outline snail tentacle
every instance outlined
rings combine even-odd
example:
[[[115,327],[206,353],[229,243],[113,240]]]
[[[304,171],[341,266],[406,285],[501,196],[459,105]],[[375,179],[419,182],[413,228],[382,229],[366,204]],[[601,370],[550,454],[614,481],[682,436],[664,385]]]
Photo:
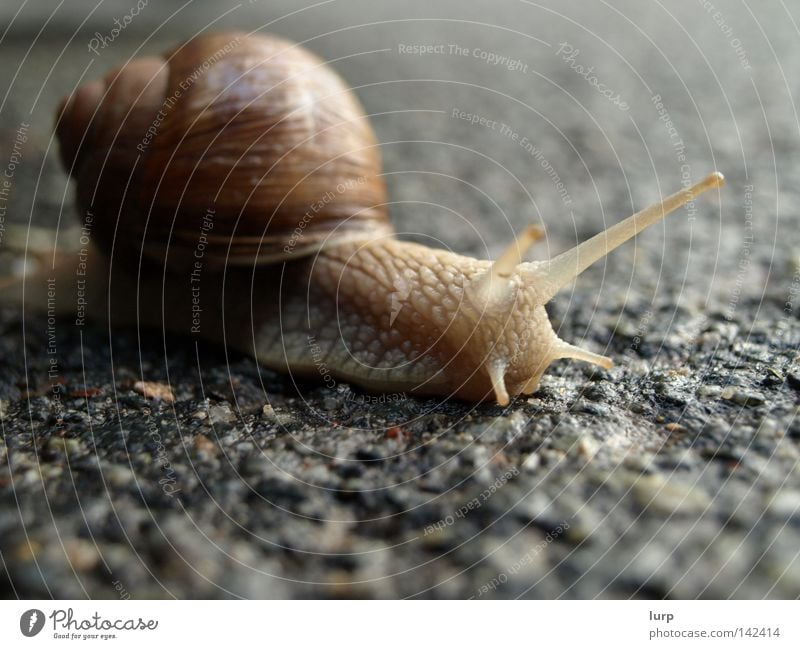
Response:
[[[539,262],[539,267],[544,270],[550,285],[550,298],[561,288],[579,275],[592,264],[651,225],[661,220],[668,214],[693,200],[702,193],[713,188],[720,188],[724,183],[724,177],[720,172],[715,172],[690,187],[679,191],[621,221],[570,250],[559,255],[547,262]]]

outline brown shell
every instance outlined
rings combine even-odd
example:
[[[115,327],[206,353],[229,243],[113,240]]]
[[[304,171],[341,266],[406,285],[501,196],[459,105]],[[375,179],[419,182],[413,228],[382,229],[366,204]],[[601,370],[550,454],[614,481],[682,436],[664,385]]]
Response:
[[[159,57],[138,58],[81,87],[63,102],[56,121],[64,166],[76,178],[79,209],[91,216],[92,236],[106,252],[126,258],[182,264],[200,256],[230,263],[267,262],[302,254],[345,238],[390,233],[377,141],[359,103],[342,79],[322,60],[296,44],[273,36],[220,33],[199,36]]]

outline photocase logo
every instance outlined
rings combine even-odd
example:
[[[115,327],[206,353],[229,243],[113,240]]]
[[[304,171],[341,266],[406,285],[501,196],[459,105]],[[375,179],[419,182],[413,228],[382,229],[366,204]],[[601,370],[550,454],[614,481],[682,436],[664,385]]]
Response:
[[[407,283],[403,277],[398,275],[393,281],[393,285],[395,289],[390,295],[390,327],[391,327],[403,307],[403,305],[409,296],[411,291],[411,286]]]
[[[44,613],[40,610],[36,609],[31,609],[22,613],[20,620],[20,629],[23,635],[27,637],[32,637],[37,635],[43,628],[45,621]]]

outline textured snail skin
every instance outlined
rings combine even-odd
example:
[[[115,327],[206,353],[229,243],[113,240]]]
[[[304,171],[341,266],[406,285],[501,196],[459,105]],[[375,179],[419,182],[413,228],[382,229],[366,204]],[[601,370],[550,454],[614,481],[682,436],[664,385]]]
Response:
[[[389,223],[375,137],[353,94],[325,63],[292,43],[274,37],[215,34],[198,37],[164,56],[136,60],[79,89],[59,108],[57,126],[64,165],[77,180],[78,205],[97,224],[86,283],[87,316],[112,324],[149,326],[215,341],[250,354],[267,367],[311,377],[332,376],[375,392],[399,391],[507,404],[513,395],[534,393],[545,370],[557,358],[575,358],[610,368],[611,359],[574,347],[556,336],[543,305],[592,263],[704,191],[721,186],[722,176],[716,173],[613,226],[575,248],[547,261],[523,263],[523,254],[542,234],[530,226],[493,263],[397,240]],[[140,141],[165,101],[210,55],[216,62],[172,104],[144,147]],[[196,288],[188,272],[206,209],[212,205],[216,209]],[[41,278],[31,278],[26,300],[41,308],[46,301]],[[67,279],[75,274],[68,255],[60,271]],[[309,207],[322,196],[331,196],[308,219]],[[332,191],[341,183],[356,183],[353,191]],[[60,301],[60,309],[75,307],[75,299]],[[220,58],[215,55],[233,42],[237,45]]]
[[[315,374],[320,369],[309,356],[309,334],[324,352],[324,362],[338,377],[372,390],[453,396],[477,402],[495,394],[488,368],[496,365],[510,394],[531,393],[538,387],[538,379],[552,360],[559,356],[560,345],[530,277],[516,276],[512,290],[501,299],[488,304],[472,295],[469,287],[487,273],[492,263],[389,238],[370,243],[345,245],[325,250],[311,263],[308,279],[308,301],[301,304],[290,302],[284,312],[284,327],[276,328],[271,323],[256,331],[256,356],[262,364]]]

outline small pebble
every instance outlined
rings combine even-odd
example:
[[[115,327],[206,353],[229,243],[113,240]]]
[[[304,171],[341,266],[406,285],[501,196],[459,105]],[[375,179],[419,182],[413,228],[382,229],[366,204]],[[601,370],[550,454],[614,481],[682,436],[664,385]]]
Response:
[[[714,398],[718,398],[722,394],[723,390],[721,387],[712,385],[702,385],[697,390],[697,395],[701,397]]]
[[[200,452],[212,455],[216,454],[217,446],[209,438],[202,434],[198,434],[193,441],[195,448]]]
[[[537,470],[541,464],[541,456],[537,453],[532,453],[523,461],[522,466],[523,470],[530,471],[532,472]]]
[[[12,549],[11,555],[14,560],[22,562],[30,561],[38,556],[42,549],[42,544],[33,539],[28,542],[22,542]]]
[[[148,399],[159,400],[171,403],[175,401],[174,395],[168,385],[159,382],[141,381],[136,381],[133,385],[133,390]]]
[[[44,449],[45,453],[49,455],[63,454],[71,457],[80,455],[86,452],[86,448],[79,439],[69,438],[51,437],[45,442]]]
[[[122,466],[114,465],[103,472],[105,480],[112,486],[117,487],[123,487],[133,482],[135,477],[133,472],[129,468]]]
[[[778,492],[771,497],[768,502],[769,512],[783,519],[800,519],[800,492],[786,489]]]
[[[277,411],[271,404],[267,403],[262,407],[262,413],[266,421],[283,426],[291,424],[294,420],[293,416],[288,412]]]
[[[776,368],[770,367],[766,370],[764,378],[761,380],[762,385],[771,387],[780,385],[784,380],[783,375]]]
[[[576,413],[582,413],[596,416],[597,417],[605,417],[609,415],[610,411],[609,407],[598,403],[590,402],[583,400],[578,400],[572,407],[572,411]]]
[[[80,572],[84,572],[92,569],[99,563],[99,556],[96,548],[93,543],[82,539],[73,538],[64,540],[64,550],[69,563],[72,569]]]
[[[680,513],[691,514],[701,513],[709,504],[709,498],[701,488],[692,483],[685,483],[674,480],[666,480],[657,473],[638,477],[633,486],[633,494],[639,505],[647,509],[657,511],[665,515]]]
[[[614,393],[606,384],[592,384],[583,390],[583,395],[585,398],[595,402],[602,402],[606,403],[611,401],[614,397]]]
[[[396,439],[402,436],[403,432],[401,428],[396,426],[388,428],[385,433],[385,437],[389,439]]]
[[[588,461],[592,460],[599,450],[601,445],[592,437],[588,436],[583,436],[578,441],[575,447],[578,455],[582,458]]]
[[[422,535],[420,539],[427,548],[434,550],[440,550],[450,548],[453,544],[453,532],[445,525],[443,525],[430,531],[426,534]]]
[[[232,423],[236,421],[236,416],[227,403],[211,405],[208,408],[208,415],[210,423],[213,425]]]
[[[749,391],[741,390],[731,387],[727,387],[722,391],[720,396],[724,399],[742,406],[759,406],[764,404],[765,400],[763,396],[757,393]]]

